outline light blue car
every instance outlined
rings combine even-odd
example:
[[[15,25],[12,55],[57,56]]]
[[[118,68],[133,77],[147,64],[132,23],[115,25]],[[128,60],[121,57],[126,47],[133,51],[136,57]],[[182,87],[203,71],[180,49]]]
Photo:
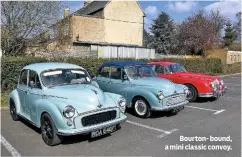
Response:
[[[152,111],[172,111],[176,113],[181,109],[189,102],[185,99],[188,92],[187,86],[176,84],[166,79],[162,79],[157,77],[154,71],[151,66],[143,62],[131,61],[115,61],[111,62],[106,62],[102,65],[99,68],[97,77],[95,79],[103,91],[108,92],[119,94],[123,96],[127,101],[127,107],[132,108],[138,117],[145,118],[150,116]]]
[[[16,121],[21,117],[27,120],[34,125],[41,129],[43,139],[46,144],[52,146],[61,143],[63,135],[64,136],[79,134],[85,134],[90,133],[92,138],[113,132],[127,118],[125,114],[126,100],[120,95],[104,92],[99,87],[95,81],[91,81],[89,74],[84,68],[76,65],[63,63],[36,63],[24,67],[21,71],[17,88],[10,93],[8,100],[9,100],[10,112],[12,119]]]

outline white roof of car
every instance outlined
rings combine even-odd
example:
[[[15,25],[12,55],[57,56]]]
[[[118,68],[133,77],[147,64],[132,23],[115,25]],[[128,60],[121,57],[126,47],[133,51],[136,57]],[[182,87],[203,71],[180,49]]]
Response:
[[[65,63],[49,62],[47,63],[36,63],[25,66],[23,69],[28,69],[36,71],[37,73],[41,73],[42,71],[54,69],[84,69],[83,67],[73,64]]]

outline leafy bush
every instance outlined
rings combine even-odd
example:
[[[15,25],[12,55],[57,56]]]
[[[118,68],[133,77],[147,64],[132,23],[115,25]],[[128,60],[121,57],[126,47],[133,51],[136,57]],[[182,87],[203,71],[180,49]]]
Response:
[[[134,60],[129,58],[121,59],[100,59],[78,58],[58,58],[52,59],[42,58],[12,57],[5,57],[2,59],[1,86],[2,92],[14,89],[16,87],[20,71],[25,66],[33,63],[50,62],[63,62],[75,64],[79,65],[87,69],[91,76],[92,75],[96,75],[97,70],[100,65],[107,61],[116,60]],[[222,63],[220,59],[181,59],[169,58],[166,58],[162,59],[156,59],[152,60],[142,59],[141,61],[149,62],[154,61],[167,61],[176,62],[181,64],[184,65],[187,70],[192,72],[196,72],[216,75],[224,72]],[[234,67],[229,66],[231,67],[226,67],[227,71],[232,72],[236,71],[239,69],[231,70],[227,70]]]
[[[225,75],[226,74],[241,73],[241,63],[235,63],[233,64],[225,65],[223,70],[224,70]]]

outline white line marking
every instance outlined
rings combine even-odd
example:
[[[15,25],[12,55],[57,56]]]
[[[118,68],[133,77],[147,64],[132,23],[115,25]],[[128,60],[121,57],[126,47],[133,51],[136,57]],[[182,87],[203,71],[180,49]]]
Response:
[[[134,122],[128,120],[125,122],[136,125],[137,126],[138,126],[152,130],[153,130],[167,134],[171,134],[173,132],[164,130],[157,128],[156,128],[149,126]]]
[[[223,108],[222,110],[220,110],[212,114],[217,114],[221,113],[225,111]]]
[[[225,111],[224,109],[219,110],[215,110],[211,109],[203,108],[192,106],[186,106],[186,107],[198,109],[203,110],[215,112],[215,113],[212,114],[217,114],[221,113]]]
[[[170,133],[169,134],[163,133],[160,135],[156,137],[160,138],[164,137],[176,131],[178,131],[178,129],[173,129],[169,131]]]
[[[1,135],[1,142],[5,147],[11,154],[13,157],[21,157],[21,156],[13,146]]]

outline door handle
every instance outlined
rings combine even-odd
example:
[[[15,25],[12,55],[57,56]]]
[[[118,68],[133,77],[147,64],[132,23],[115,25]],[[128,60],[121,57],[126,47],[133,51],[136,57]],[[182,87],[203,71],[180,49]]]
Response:
[[[28,93],[29,95],[29,91],[25,91],[26,96]]]

